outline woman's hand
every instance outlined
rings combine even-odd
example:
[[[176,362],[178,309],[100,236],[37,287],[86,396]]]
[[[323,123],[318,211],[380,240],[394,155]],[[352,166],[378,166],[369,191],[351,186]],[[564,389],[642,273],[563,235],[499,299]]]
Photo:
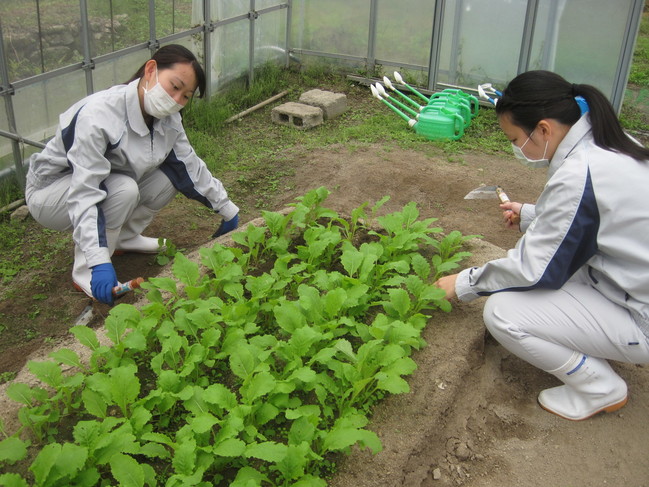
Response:
[[[445,291],[446,293],[446,299],[450,300],[456,297],[455,286],[458,274],[452,274],[454,275],[445,276],[439,279],[435,282],[435,286]]]
[[[520,222],[521,221],[520,214],[523,204],[516,202],[512,202],[510,201],[499,205],[502,210],[503,208],[503,216],[506,228],[519,228]]]

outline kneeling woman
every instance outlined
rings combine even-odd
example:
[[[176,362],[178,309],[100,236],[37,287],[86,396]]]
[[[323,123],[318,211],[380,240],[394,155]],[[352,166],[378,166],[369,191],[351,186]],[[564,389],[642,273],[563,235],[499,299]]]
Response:
[[[25,193],[27,205],[33,217],[45,227],[63,231],[72,231],[75,247],[72,275],[74,286],[107,305],[113,303],[112,288],[118,284],[111,258],[115,250],[156,254],[160,250],[157,239],[141,235],[158,212],[170,202],[178,191],[218,212],[223,219],[214,236],[218,236],[236,228],[238,223],[238,207],[230,201],[221,182],[212,176],[204,163],[196,154],[187,139],[179,112],[197,91],[203,96],[205,89],[205,74],[193,53],[179,45],[169,45],[161,48],[140,68],[129,82],[91,95],[78,102],[60,116],[60,123],[55,136],[42,152],[31,157]]]
[[[606,359],[635,363],[649,362],[649,210],[646,201],[649,184],[649,150],[637,143],[623,132],[612,106],[600,91],[589,85],[571,84],[556,74],[545,71],[531,71],[520,75],[509,83],[495,107],[500,126],[512,144],[515,155],[525,164],[534,167],[548,167],[548,181],[535,206],[512,202],[501,205],[508,225],[519,224],[524,234],[506,257],[441,279],[436,283],[452,298],[468,301],[481,296],[489,296],[484,309],[484,321],[491,334],[507,349],[529,363],[558,377],[565,384],[541,392],[537,399],[543,408],[566,419],[581,420],[604,411],[615,411],[627,403],[627,384],[612,369]]]

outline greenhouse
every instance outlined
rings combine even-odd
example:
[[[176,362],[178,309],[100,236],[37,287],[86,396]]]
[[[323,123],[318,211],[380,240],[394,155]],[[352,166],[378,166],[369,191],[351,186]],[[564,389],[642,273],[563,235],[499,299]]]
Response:
[[[0,487],[543,487],[645,485],[649,472],[645,449],[649,430],[649,214],[644,196],[649,183],[649,4],[644,0],[21,0],[0,2]]]
[[[577,81],[591,82],[609,96],[614,107],[621,107],[643,0],[600,1],[586,0],[418,1],[359,0],[295,1],[252,0],[218,1],[180,0],[158,1],[94,1],[37,0],[33,3],[5,2],[0,9],[0,170],[15,170],[19,181],[24,179],[23,161],[52,135],[59,113],[83,96],[124,81],[158,46],[174,42],[184,44],[200,55],[207,67],[209,95],[227,87],[229,82],[244,75],[253,84],[255,67],[270,62],[279,64],[325,62],[353,73],[360,71],[382,75],[397,69],[410,73],[417,84],[432,92],[451,86],[475,91],[477,83],[502,84],[518,73],[532,69],[549,69]]]

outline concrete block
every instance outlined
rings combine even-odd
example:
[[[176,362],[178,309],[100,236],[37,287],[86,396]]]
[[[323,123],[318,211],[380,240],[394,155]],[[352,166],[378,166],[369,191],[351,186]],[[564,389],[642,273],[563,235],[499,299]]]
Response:
[[[323,123],[323,112],[320,108],[300,103],[292,102],[288,102],[272,109],[271,114],[272,121],[278,124],[294,127],[301,130],[305,130],[319,125]]]
[[[321,90],[317,89],[313,89],[303,93],[298,102],[322,108],[325,120],[331,119],[336,117],[343,113],[347,108],[347,98],[345,94]]]

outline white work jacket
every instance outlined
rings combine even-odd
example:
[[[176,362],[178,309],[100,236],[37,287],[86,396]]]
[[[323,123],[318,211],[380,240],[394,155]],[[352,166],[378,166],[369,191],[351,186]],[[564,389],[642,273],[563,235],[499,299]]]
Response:
[[[583,116],[569,131],[559,145],[550,163],[547,183],[536,204],[523,206],[521,229],[526,232],[506,257],[489,262],[483,266],[466,269],[459,274],[456,283],[456,292],[459,299],[466,301],[504,291],[526,291],[536,289],[559,289],[578,269],[586,272],[590,279],[590,284],[606,298],[628,309],[645,333],[649,336],[649,207],[646,202],[649,189],[649,161],[638,161],[625,155],[603,149],[595,145],[588,116]]]

